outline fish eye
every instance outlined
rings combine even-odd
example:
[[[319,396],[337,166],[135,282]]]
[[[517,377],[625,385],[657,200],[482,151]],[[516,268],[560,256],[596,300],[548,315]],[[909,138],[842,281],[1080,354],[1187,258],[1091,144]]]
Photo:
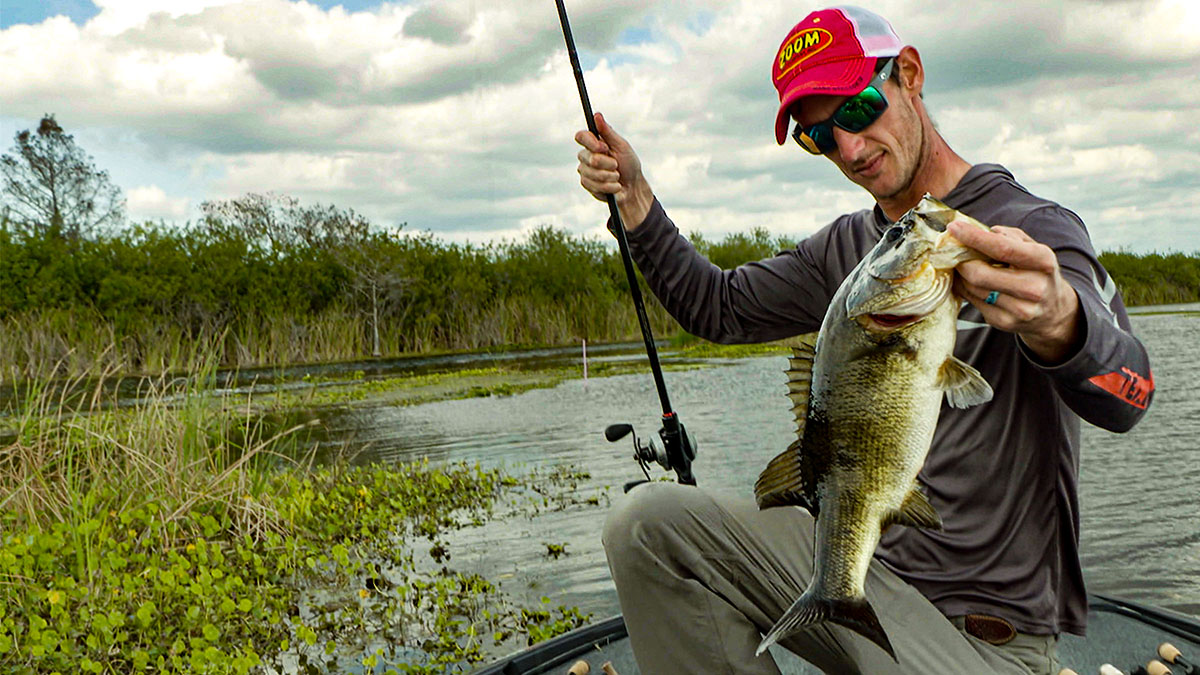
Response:
[[[903,236],[905,229],[903,226],[898,225],[889,229],[885,234],[885,236],[888,242],[895,242]]]

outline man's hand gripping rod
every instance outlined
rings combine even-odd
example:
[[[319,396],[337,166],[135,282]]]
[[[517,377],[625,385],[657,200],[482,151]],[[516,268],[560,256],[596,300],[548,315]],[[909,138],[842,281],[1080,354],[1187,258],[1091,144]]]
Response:
[[[635,272],[624,227],[617,206],[615,195],[607,194],[607,201],[617,240],[649,360],[663,411],[662,420],[663,425],[659,432],[664,447],[661,461],[656,457],[642,457],[643,453],[640,449],[637,455],[639,463],[645,472],[645,459],[654,458],[666,468],[675,470],[681,484],[696,485],[691,469],[691,463],[695,456],[695,448],[670,404],[654,340]],[[589,130],[599,138],[599,134],[594,118],[563,0],[556,0],[559,17]]]

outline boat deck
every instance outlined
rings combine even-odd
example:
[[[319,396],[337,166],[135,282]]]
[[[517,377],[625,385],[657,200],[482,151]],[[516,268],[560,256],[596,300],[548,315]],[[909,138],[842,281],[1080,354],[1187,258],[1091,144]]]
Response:
[[[1097,674],[1102,664],[1110,664],[1127,673],[1155,658],[1158,645],[1169,641],[1194,662],[1200,661],[1200,622],[1191,617],[1127,601],[1093,595],[1090,599],[1088,634],[1086,638],[1070,635],[1061,638],[1058,651],[1060,663],[1083,675]],[[618,616],[584,627],[483,668],[476,675],[530,675],[546,673],[564,674],[575,661],[585,659],[592,665],[592,673],[598,674],[600,665],[610,661],[618,675],[636,675],[640,672],[633,658],[622,618]],[[819,675],[820,671],[790,652],[776,646],[770,649],[784,675]],[[1184,671],[1176,667],[1174,673],[1178,675]]]

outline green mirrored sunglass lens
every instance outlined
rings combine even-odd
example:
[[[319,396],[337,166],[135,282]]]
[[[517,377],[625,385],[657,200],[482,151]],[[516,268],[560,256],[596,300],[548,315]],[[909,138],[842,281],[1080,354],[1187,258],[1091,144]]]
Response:
[[[836,124],[853,132],[857,132],[864,129],[876,120],[886,107],[885,101],[880,93],[872,87],[869,87],[862,92],[848,100],[839,108],[835,116]]]
[[[794,139],[808,151],[814,154],[826,154],[837,148],[832,126],[834,124],[853,133],[861,132],[875,122],[888,107],[886,97],[874,86],[869,86],[858,94],[848,99],[841,105],[830,119],[807,128],[797,126],[793,134]]]

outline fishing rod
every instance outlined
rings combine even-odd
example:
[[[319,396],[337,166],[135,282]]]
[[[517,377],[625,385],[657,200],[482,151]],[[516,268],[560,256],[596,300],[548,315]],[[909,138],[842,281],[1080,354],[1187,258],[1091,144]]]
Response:
[[[615,195],[607,194],[607,202],[633,301],[662,408],[662,428],[658,431],[664,447],[656,448],[653,443],[640,444],[634,434],[635,457],[649,481],[646,465],[652,461],[676,472],[679,483],[691,485],[697,484],[690,468],[695,455],[695,447],[671,406],[649,321],[635,271],[624,226],[618,210]],[[589,131],[598,138],[600,137],[586,88],[582,71],[563,0],[556,0],[559,17]],[[605,436],[612,443],[632,432],[632,427],[623,423],[606,428]],[[628,484],[626,491],[634,485]]]

